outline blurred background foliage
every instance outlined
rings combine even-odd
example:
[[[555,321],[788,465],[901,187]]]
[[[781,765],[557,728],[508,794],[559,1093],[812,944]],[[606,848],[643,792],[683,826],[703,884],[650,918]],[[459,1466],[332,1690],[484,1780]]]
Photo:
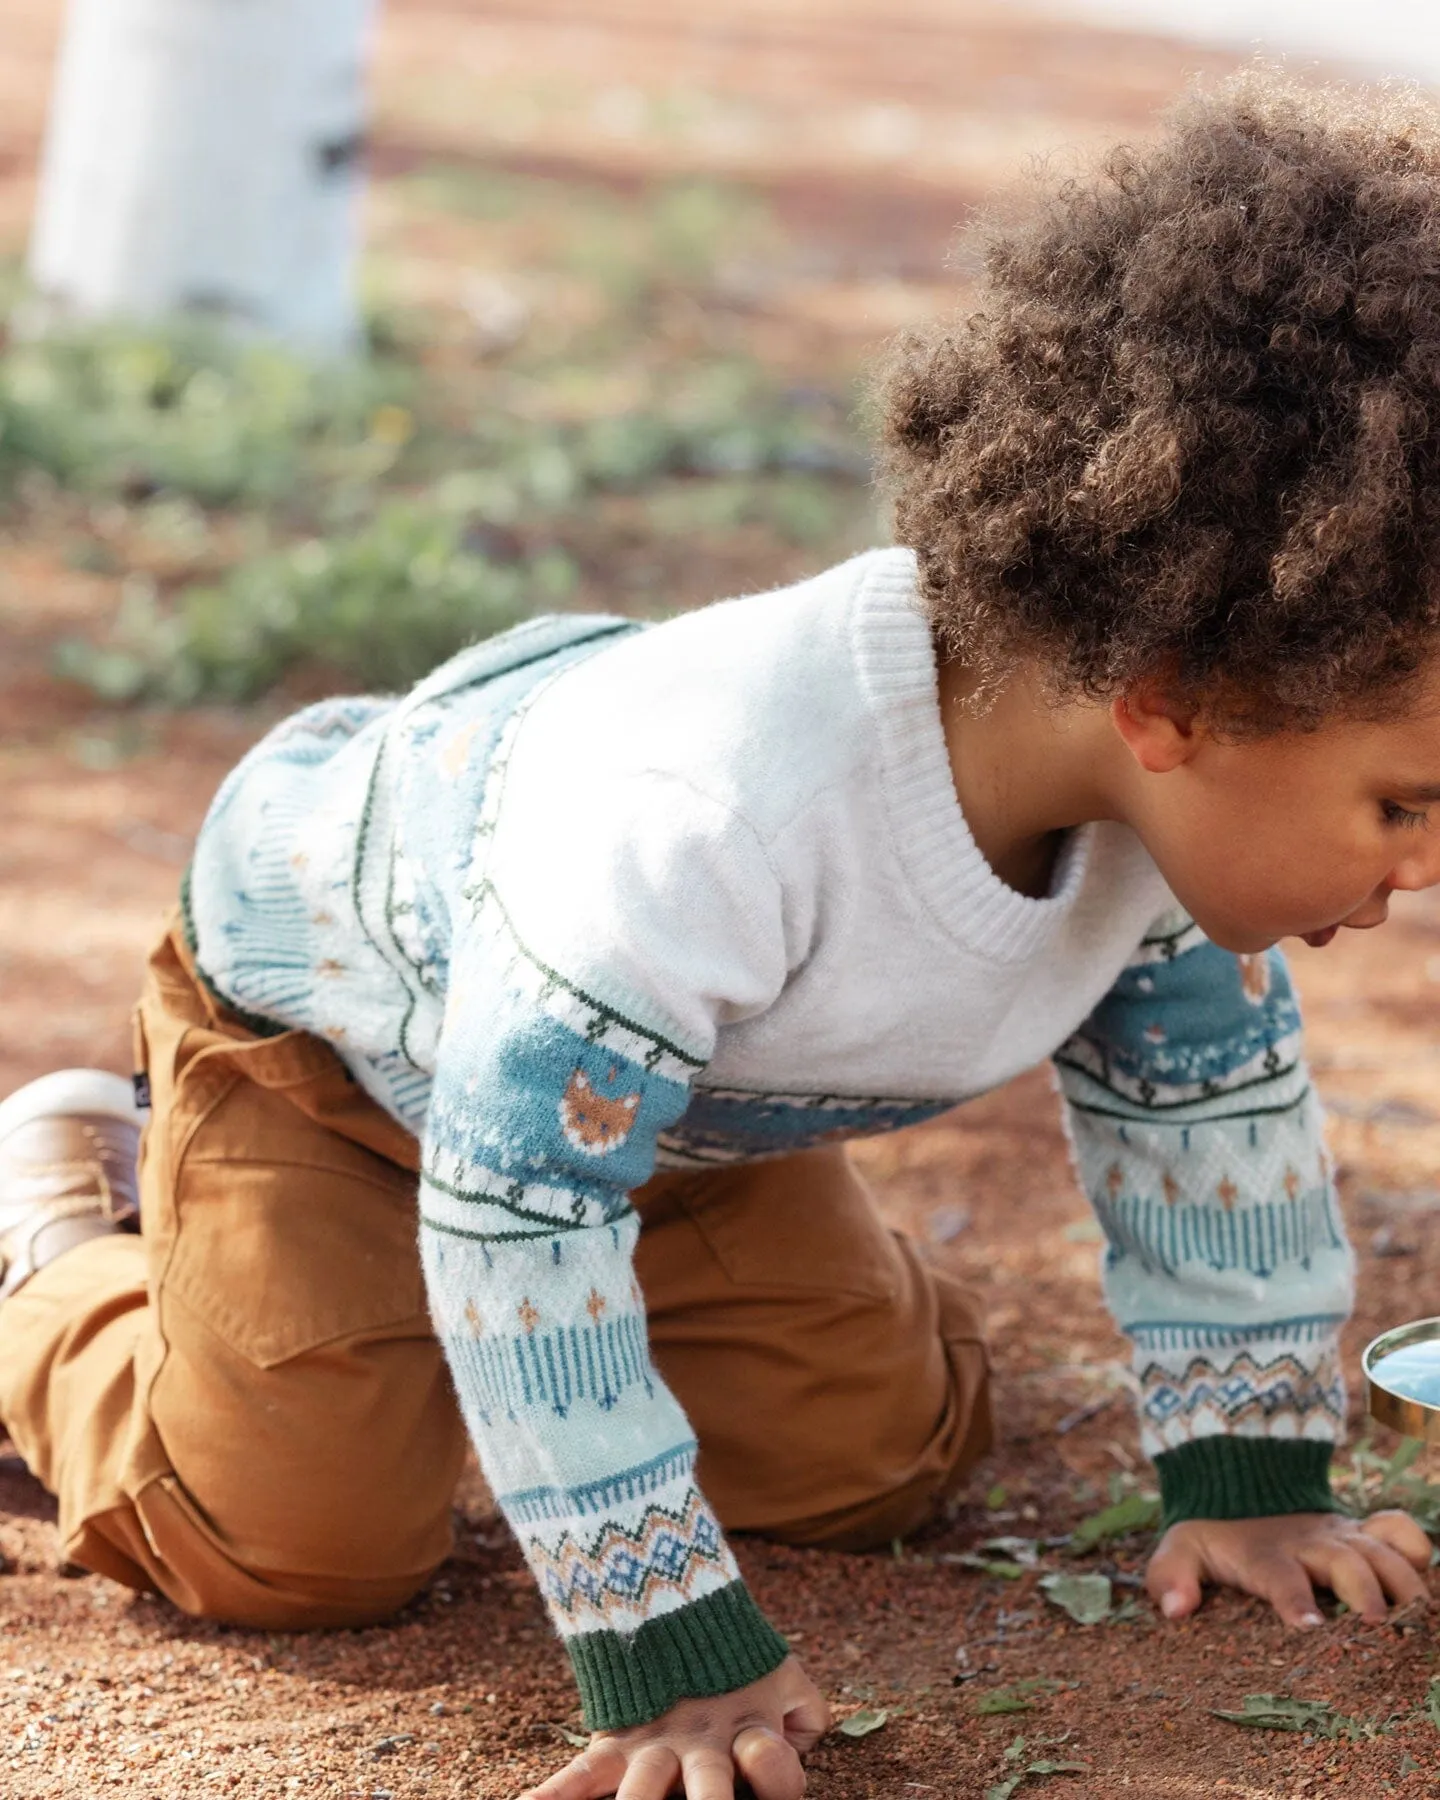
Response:
[[[160,338],[109,331],[39,338],[25,332],[23,296],[12,298],[0,369],[0,507],[11,531],[62,542],[69,566],[114,579],[117,599],[104,628],[60,643],[57,669],[115,704],[250,700],[274,688],[401,687],[459,647],[536,611],[576,605],[647,615],[791,577],[873,543],[882,531],[856,426],[854,373],[769,355],[754,315],[779,244],[776,224],[751,195],[706,181],[671,182],[618,193],[602,187],[431,163],[393,181],[391,202],[421,220],[487,222],[490,262],[466,273],[460,307],[386,300],[378,268],[366,355],[345,366],[310,367],[268,347],[189,329]]]

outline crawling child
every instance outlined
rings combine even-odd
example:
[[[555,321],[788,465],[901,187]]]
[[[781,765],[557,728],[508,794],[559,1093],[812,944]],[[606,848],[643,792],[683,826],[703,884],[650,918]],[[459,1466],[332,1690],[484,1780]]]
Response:
[[[1428,1541],[1403,1514],[1354,1521],[1334,1508],[1326,1471],[1345,1411],[1337,1344],[1353,1280],[1279,940],[1380,925],[1391,893],[1440,882],[1440,120],[1420,98],[1314,93],[1253,76],[1186,105],[1152,148],[1120,152],[995,235],[976,311],[901,346],[882,390],[898,542],[795,585],[648,626],[601,616],[544,617],[456,656],[406,696],[321,703],[272,731],[222,786],[136,1013],[142,1136],[126,1083],[83,1070],[43,1078],[0,1105],[0,1416],[35,1474],[58,1494],[64,1556],[196,1614],[278,1629],[379,1621],[421,1588],[443,1558],[467,1433],[571,1658],[593,1742],[535,1792],[545,1800],[728,1800],[742,1777],[763,1800],[795,1800],[827,1704],[738,1575],[726,1530],[857,1549],[912,1531],[964,1480],[990,1440],[986,1350],[965,1294],[884,1229],[841,1144],[931,1117],[1053,1057],[1083,1182],[1106,1235],[1105,1292],[1134,1352],[1142,1430],[1166,1517],[1147,1587],[1165,1616],[1187,1616],[1213,1581],[1266,1598],[1288,1624],[1318,1627],[1317,1587],[1371,1619],[1423,1593]]]

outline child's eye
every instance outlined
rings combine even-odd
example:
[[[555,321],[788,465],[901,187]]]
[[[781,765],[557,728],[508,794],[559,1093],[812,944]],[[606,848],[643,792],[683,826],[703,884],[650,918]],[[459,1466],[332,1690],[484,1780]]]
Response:
[[[1382,815],[1388,824],[1411,829],[1421,828],[1428,824],[1427,812],[1408,809],[1392,801],[1382,801],[1381,807]]]

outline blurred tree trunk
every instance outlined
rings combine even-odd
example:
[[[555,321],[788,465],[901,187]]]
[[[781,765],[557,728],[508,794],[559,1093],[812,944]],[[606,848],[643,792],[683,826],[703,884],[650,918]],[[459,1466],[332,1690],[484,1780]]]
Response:
[[[354,283],[364,110],[364,61],[374,0],[71,0],[51,107],[29,263],[43,321],[66,317],[159,320],[185,314],[204,316],[283,339],[304,350],[338,354],[356,346],[359,335]]]

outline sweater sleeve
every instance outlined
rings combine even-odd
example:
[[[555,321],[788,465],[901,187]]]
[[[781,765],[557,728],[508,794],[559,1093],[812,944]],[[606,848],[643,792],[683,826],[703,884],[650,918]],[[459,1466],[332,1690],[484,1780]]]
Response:
[[[479,850],[464,891],[422,1157],[422,1249],[431,1303],[465,1418],[496,1499],[515,1532],[571,1659],[591,1729],[628,1727],[658,1715],[682,1697],[724,1693],[771,1672],[788,1650],[753,1602],[695,1477],[696,1445],[683,1412],[650,1359],[643,1298],[631,1268],[639,1221],[626,1196],[653,1173],[657,1135],[679,1118],[725,1018],[767,1005],[786,978],[779,887],[756,836],[724,808],[669,778],[643,773],[602,781],[584,767],[508,780],[502,751],[481,822]]]
[[[1346,1411],[1337,1337],[1353,1299],[1353,1258],[1341,1222],[1324,1144],[1322,1114],[1301,1055],[1299,1013],[1281,952],[1239,957],[1215,947],[1181,914],[1155,926],[1111,991],[1056,1059],[1079,1176],[1105,1234],[1104,1281],[1109,1305],[1132,1346],[1143,1448],[1156,1461],[1166,1524],[1193,1517],[1231,1518],[1333,1508],[1327,1469]]]

